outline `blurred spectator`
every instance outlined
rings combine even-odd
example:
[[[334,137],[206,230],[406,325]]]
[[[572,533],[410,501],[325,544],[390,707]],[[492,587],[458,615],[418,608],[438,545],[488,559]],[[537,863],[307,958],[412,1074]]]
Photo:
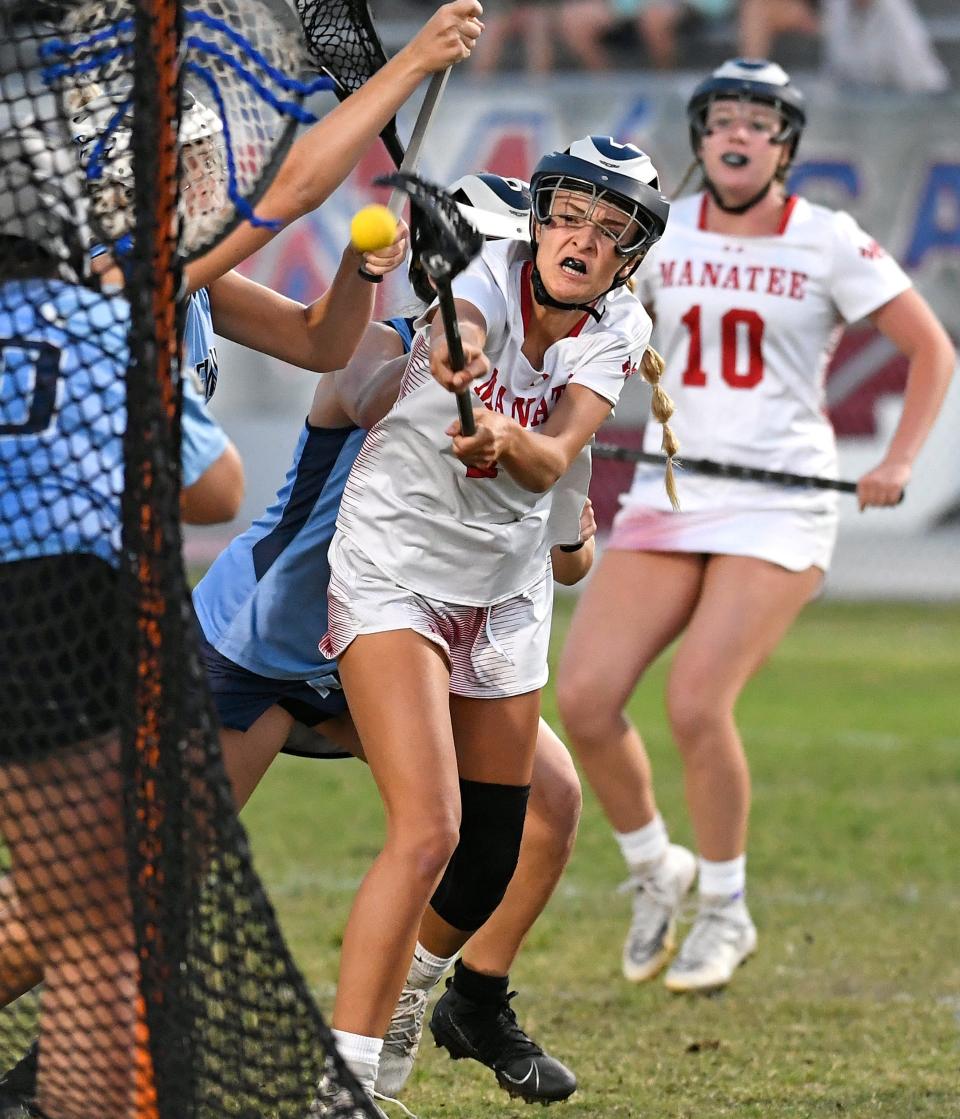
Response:
[[[565,0],[559,11],[560,30],[567,48],[587,70],[609,69],[611,61],[603,43],[604,38],[619,25],[634,22],[654,66],[663,69],[672,68],[676,63],[678,33],[691,26],[708,21],[717,21],[731,14],[735,8],[735,0]]]
[[[485,28],[475,53],[473,68],[476,73],[490,73],[497,68],[504,47],[512,37],[522,42],[527,72],[531,74],[546,74],[552,69],[554,56],[553,37],[557,29],[555,6],[548,0],[498,0],[485,5]]]
[[[942,92],[950,86],[948,71],[934,52],[926,25],[910,0],[824,0],[823,27],[826,69],[839,81],[855,85],[881,87],[909,92]]]
[[[739,49],[742,57],[759,59],[774,57],[774,41],[780,35],[786,33],[797,33],[814,36],[820,31],[817,0],[741,0],[739,18]]]

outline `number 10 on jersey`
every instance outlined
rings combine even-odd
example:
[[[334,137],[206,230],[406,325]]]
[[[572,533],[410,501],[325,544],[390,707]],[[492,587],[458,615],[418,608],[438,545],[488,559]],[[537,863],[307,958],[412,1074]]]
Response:
[[[763,379],[764,371],[762,348],[764,321],[756,311],[745,309],[731,309],[720,318],[721,340],[721,378],[733,389],[752,389]],[[690,337],[687,363],[682,380],[683,386],[702,387],[707,384],[707,373],[702,366],[702,337],[701,324],[702,310],[699,304],[691,307],[681,320],[687,328]]]

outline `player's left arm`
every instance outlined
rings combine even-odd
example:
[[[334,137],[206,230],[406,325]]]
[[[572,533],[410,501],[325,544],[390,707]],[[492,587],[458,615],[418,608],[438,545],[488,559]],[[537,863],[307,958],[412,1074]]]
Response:
[[[897,505],[910,478],[913,463],[922,448],[939,412],[956,363],[956,353],[948,334],[926,301],[912,287],[892,299],[870,315],[871,321],[910,361],[901,417],[886,453],[880,464],[858,480],[858,498],[860,507]]]
[[[373,313],[376,285],[365,280],[357,273],[361,265],[371,275],[383,275],[402,264],[405,257],[407,234],[405,225],[401,222],[394,244],[376,253],[361,254],[349,246],[344,250],[337,273],[329,289],[313,303],[306,305],[282,295],[233,271],[213,282],[209,289],[214,329],[223,337],[304,369],[320,373],[339,370],[348,364],[363,336]]]
[[[535,431],[523,427],[511,417],[481,407],[474,410],[477,432],[472,436],[461,435],[459,420],[447,427],[447,434],[453,436],[453,451],[456,457],[468,465],[488,470],[496,464],[504,468],[521,487],[536,493],[546,492],[564,475],[576,457],[610,413],[612,405],[608,400],[584,385],[570,384],[542,427]]]

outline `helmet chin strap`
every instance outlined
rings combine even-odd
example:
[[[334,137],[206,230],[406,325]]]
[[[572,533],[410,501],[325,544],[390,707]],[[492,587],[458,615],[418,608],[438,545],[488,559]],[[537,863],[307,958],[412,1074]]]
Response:
[[[538,266],[534,260],[531,279],[533,294],[537,302],[543,306],[563,310],[581,310],[592,316],[596,322],[600,322],[603,312],[598,312],[592,303],[570,303],[557,300],[549,294],[543,282]],[[608,292],[604,292],[592,302],[595,302]]]
[[[704,174],[704,184],[718,207],[724,212],[729,214],[738,215],[745,213],[761,202],[768,194],[777,178],[776,174],[763,186],[761,190],[744,203],[734,206],[724,202],[713,182]]]

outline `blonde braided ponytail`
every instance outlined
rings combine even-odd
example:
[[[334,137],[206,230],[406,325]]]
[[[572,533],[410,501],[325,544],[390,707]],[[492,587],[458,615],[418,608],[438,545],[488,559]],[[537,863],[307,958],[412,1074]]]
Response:
[[[665,368],[663,358],[652,346],[648,346],[644,352],[640,365],[641,374],[653,390],[651,410],[655,420],[661,424],[663,429],[661,449],[667,458],[665,476],[665,487],[672,506],[675,511],[680,508],[676,490],[673,460],[679,451],[679,444],[675,435],[669,425],[669,420],[675,410],[675,405],[660,383]]]

